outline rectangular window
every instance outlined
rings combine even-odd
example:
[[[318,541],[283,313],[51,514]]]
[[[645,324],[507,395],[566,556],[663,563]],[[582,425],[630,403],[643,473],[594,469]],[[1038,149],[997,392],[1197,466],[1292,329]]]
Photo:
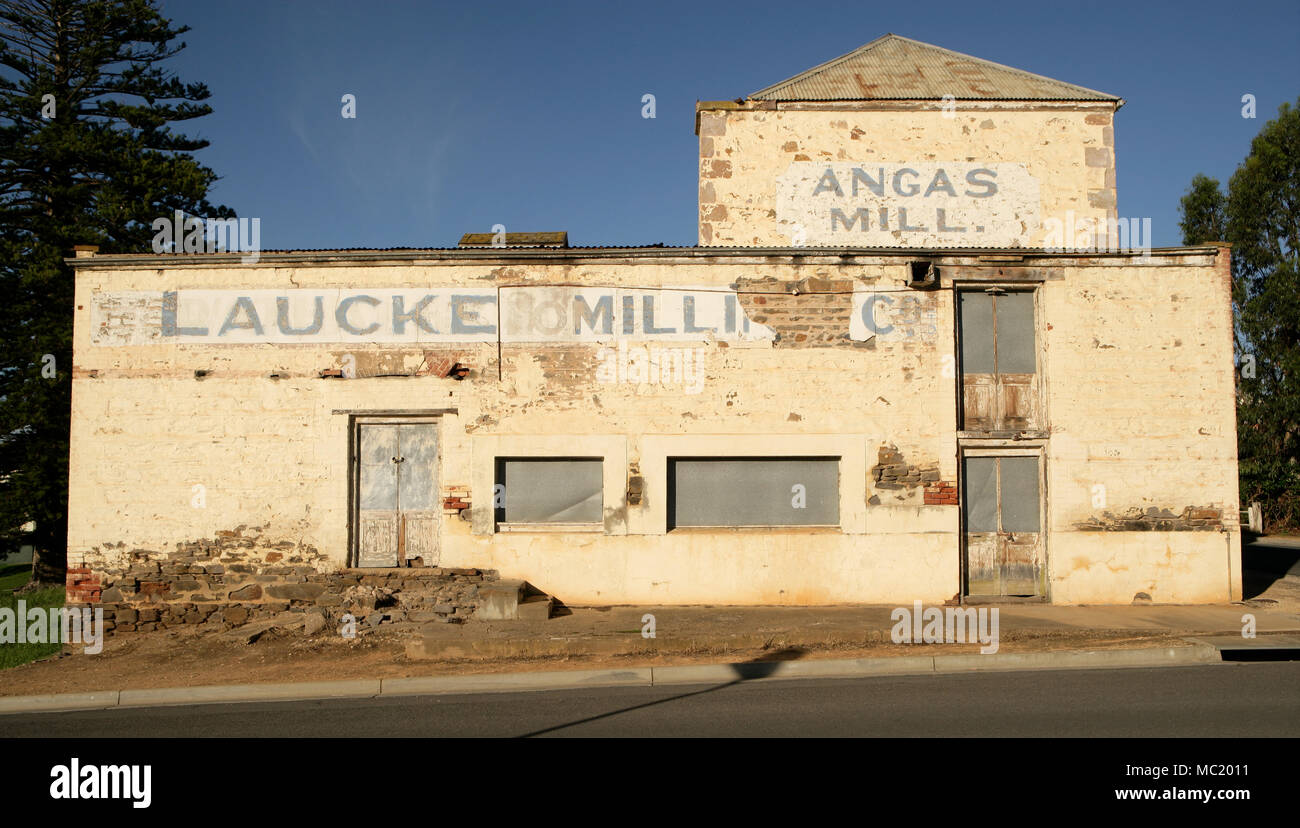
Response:
[[[725,458],[669,458],[669,527],[822,526],[837,526],[839,522],[839,457],[729,457]]]
[[[601,458],[497,458],[493,503],[498,524],[597,524],[603,522],[603,474]]]

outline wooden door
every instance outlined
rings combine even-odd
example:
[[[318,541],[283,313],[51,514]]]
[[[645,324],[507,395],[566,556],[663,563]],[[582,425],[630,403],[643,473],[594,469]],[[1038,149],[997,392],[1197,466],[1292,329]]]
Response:
[[[358,426],[358,540],[357,565],[361,567],[401,567],[409,560],[419,557],[426,566],[437,565],[439,556],[438,459],[436,425],[432,423],[363,423]]]
[[[962,360],[962,430],[970,432],[1017,432],[1039,428],[1036,340],[1034,314],[1034,294],[1028,291],[1008,292],[970,290],[959,293],[959,331]]]
[[[1042,596],[1046,594],[1046,570],[1041,515],[1040,460],[1038,456],[966,456],[963,461],[963,505],[966,594],[970,596]]]
[[[436,566],[439,562],[439,523],[441,514],[438,502],[437,447],[436,425],[431,423],[399,426],[398,439],[400,463],[398,473],[398,555],[399,565],[418,557],[425,566]]]

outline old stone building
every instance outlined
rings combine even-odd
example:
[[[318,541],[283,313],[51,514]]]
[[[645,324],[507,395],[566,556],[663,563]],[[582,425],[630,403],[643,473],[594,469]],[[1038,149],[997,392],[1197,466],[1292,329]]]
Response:
[[[891,603],[995,600],[1217,602],[1241,598],[1229,252],[1224,246],[1144,250],[1137,224],[1118,220],[1113,129],[1121,99],[891,35],[740,100],[697,104],[700,180],[698,247],[570,248],[564,234],[467,238],[458,248],[260,252],[104,255],[78,250],[69,541],[71,598],[136,603],[163,596],[213,606],[249,597],[254,583],[291,602],[317,596],[283,586],[400,567],[494,570],[577,605]]]

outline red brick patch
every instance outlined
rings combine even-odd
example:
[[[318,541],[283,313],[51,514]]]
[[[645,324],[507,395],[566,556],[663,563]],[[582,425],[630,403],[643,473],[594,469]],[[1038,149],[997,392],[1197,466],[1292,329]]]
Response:
[[[97,603],[100,599],[102,588],[98,575],[92,574],[90,568],[84,567],[69,567],[67,571],[65,586],[66,601],[70,603]]]
[[[943,481],[938,481],[926,487],[924,491],[924,505],[958,505],[958,495],[955,483]]]

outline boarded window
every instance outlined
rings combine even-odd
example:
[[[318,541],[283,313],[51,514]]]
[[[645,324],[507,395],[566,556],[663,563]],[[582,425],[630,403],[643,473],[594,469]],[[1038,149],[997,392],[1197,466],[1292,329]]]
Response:
[[[998,531],[997,496],[997,459],[988,457],[972,457],[965,460],[966,472],[965,477],[966,495],[965,499],[967,531],[981,533]]]
[[[669,458],[669,527],[814,526],[834,526],[839,524],[839,457],[735,458]]]
[[[603,519],[603,474],[601,458],[498,458],[496,462],[495,512],[497,523],[600,523]]]
[[[1020,431],[1039,427],[1034,306],[1034,293],[1025,291],[994,293],[971,290],[959,292],[959,334],[962,359],[963,430],[981,432]]]
[[[1025,292],[1012,292],[1004,295],[990,297],[994,300],[997,335],[996,351],[997,363],[997,372],[1001,374],[1033,374],[1036,370],[1036,354],[1034,338],[1034,294]]]
[[[1035,533],[1040,531],[1039,465],[1037,457],[1005,457],[1000,459],[1001,473],[1001,524],[1004,531],[1016,533]]]
[[[964,373],[985,374],[996,374],[994,346],[993,297],[982,292],[966,291],[960,294],[960,315],[962,366]]]

